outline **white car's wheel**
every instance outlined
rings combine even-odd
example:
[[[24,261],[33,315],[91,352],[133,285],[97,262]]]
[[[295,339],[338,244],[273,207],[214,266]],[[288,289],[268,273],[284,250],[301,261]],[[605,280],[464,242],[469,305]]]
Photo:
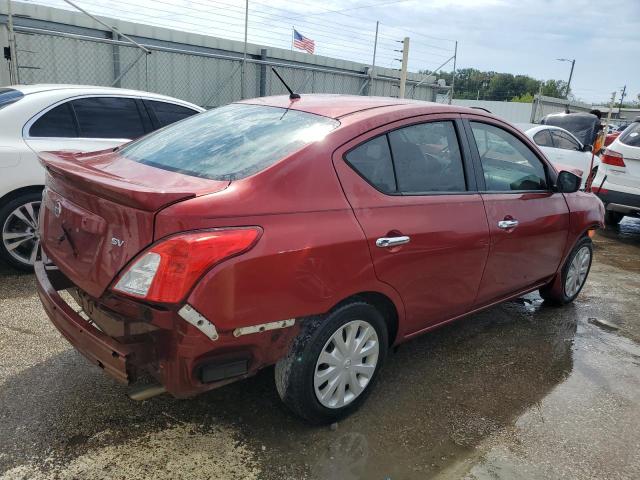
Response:
[[[41,202],[41,192],[30,192],[14,198],[0,208],[0,224],[1,230],[0,255],[6,262],[15,267],[25,270],[31,270],[40,253],[40,242],[38,224],[39,213]]]

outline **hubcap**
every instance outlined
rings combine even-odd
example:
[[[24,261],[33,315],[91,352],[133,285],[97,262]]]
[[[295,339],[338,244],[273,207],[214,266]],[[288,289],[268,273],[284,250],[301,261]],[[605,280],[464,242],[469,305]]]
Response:
[[[2,232],[2,239],[3,245],[10,255],[18,261],[27,265],[33,265],[39,252],[40,242],[38,224],[38,217],[41,203],[40,200],[23,204],[10,213],[3,225]]]
[[[377,366],[379,351],[379,342],[377,332],[368,322],[360,320],[354,320],[340,327],[328,340],[322,350],[316,364],[314,379],[315,394],[319,402],[327,408],[340,408],[346,406],[358,397],[365,389],[372,378]]]
[[[590,264],[591,252],[589,248],[584,245],[573,258],[568,270],[565,282],[565,292],[567,296],[572,297],[577,293],[585,282],[589,267]]]

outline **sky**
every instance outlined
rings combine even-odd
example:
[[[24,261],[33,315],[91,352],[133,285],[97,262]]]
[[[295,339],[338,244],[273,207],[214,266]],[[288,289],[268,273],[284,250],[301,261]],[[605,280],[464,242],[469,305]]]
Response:
[[[368,63],[372,61],[376,22],[380,21],[376,59],[376,65],[398,69],[402,37],[410,37],[409,70],[434,70],[453,56],[456,41],[458,42],[457,67],[529,75],[538,79],[568,79],[571,64],[556,58],[576,59],[571,88],[576,98],[591,103],[607,103],[615,90],[619,101],[622,86],[627,85],[626,101],[638,101],[640,84],[640,0],[608,0],[604,2],[587,0],[249,0],[248,42],[290,49],[292,27],[315,41],[317,54]],[[244,0],[72,0],[92,13],[239,40],[244,39]],[[62,0],[29,0],[29,2],[69,8]],[[442,69],[451,70],[453,66],[450,60]]]

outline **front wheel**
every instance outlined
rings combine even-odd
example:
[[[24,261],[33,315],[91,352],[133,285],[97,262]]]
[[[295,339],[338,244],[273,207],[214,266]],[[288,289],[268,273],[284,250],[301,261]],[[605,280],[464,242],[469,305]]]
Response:
[[[592,240],[588,237],[583,237],[574,247],[567,259],[560,274],[560,279],[556,279],[546,286],[540,289],[539,292],[542,298],[549,302],[561,305],[570,303],[577,297],[584,285],[591,267],[593,253]]]
[[[320,424],[333,422],[351,413],[361,405],[371,390],[387,352],[388,336],[385,320],[377,309],[366,302],[355,301],[344,305],[324,316],[308,318],[303,322],[300,333],[294,341],[287,356],[278,362],[275,369],[276,387],[281,398],[292,411],[311,423]]]

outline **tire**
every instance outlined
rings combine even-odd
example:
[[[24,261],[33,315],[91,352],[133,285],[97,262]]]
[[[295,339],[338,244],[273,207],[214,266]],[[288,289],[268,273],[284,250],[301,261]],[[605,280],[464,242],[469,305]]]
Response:
[[[41,192],[31,191],[13,198],[0,207],[0,257],[7,263],[15,268],[27,271],[33,271],[34,250],[36,258],[39,254],[38,215],[42,197]]]
[[[625,215],[619,212],[608,210],[606,210],[604,220],[605,218],[605,224],[609,226],[616,226],[621,222]]]
[[[587,280],[593,257],[593,248],[591,239],[588,237],[582,237],[576,244],[569,255],[561,271],[559,280],[555,279],[549,284],[539,290],[540,296],[547,302],[558,305],[565,305],[574,301],[579,294]]]
[[[287,355],[276,364],[275,373],[276,388],[283,402],[297,415],[312,424],[325,424],[337,421],[355,411],[366,399],[373,387],[388,350],[388,333],[386,323],[381,313],[373,306],[363,301],[353,301],[340,306],[326,315],[310,317],[303,321],[300,333],[294,340]],[[349,343],[349,337],[354,339],[352,343],[355,347],[358,339],[365,344],[364,354],[343,355],[336,342],[340,335],[343,340],[342,349]],[[321,354],[332,363],[336,361],[335,366],[320,361]],[[377,344],[377,357],[375,351],[373,344]],[[355,370],[359,366],[362,373]]]

